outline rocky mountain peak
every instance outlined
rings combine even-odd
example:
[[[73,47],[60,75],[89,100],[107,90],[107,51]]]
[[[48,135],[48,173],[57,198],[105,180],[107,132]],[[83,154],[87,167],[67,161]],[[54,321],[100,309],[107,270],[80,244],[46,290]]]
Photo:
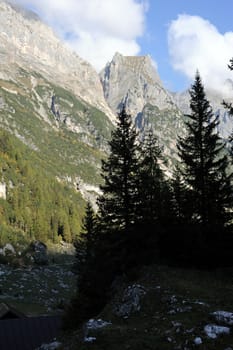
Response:
[[[124,56],[118,53],[116,53],[110,63],[109,62],[100,74],[101,81],[103,86],[105,97],[110,107],[116,112],[120,110],[122,103],[126,104],[127,108],[132,115],[136,117],[144,108],[148,104],[156,106],[160,109],[170,108],[174,104],[171,95],[163,88],[162,83],[155,67],[150,57],[151,56]]]
[[[25,10],[5,0],[0,0],[0,57],[2,68],[0,74],[0,79],[17,80],[16,76],[18,67],[22,67],[41,74],[48,80],[60,85],[70,90],[77,96],[90,103],[103,111],[111,117],[114,117],[105,101],[101,84],[97,73],[93,67],[81,58],[63,43],[46,24],[43,23],[33,12]]]
[[[126,56],[116,53],[111,62],[106,65],[105,69],[101,72],[100,76],[104,91],[105,98],[114,112],[119,112],[123,103],[126,105],[127,112],[131,114],[134,120],[135,125],[143,137],[144,131],[149,128],[153,128],[155,134],[160,144],[164,146],[164,151],[170,159],[174,158],[174,150],[176,146],[176,142],[177,134],[183,132],[182,115],[169,92],[164,88],[154,64],[149,56]]]
[[[162,83],[158,74],[149,55],[141,56],[124,56],[119,53],[116,53],[113,58],[112,63],[112,64],[121,66],[123,65],[130,70],[136,74],[141,75],[143,75],[148,81],[153,82],[151,83],[156,82],[162,85]]]

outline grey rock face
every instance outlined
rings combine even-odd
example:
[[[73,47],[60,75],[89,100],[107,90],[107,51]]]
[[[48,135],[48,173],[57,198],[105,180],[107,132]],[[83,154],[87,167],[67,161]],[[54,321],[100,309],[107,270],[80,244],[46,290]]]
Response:
[[[131,286],[128,286],[121,297],[121,298],[120,302],[116,302],[116,303],[113,308],[114,314],[118,316],[119,317],[127,318],[133,313],[140,311],[141,307],[141,301],[142,297],[146,294],[146,291],[144,287],[140,285],[136,284],[135,284]]]
[[[168,92],[163,88],[162,83],[156,70],[149,56],[124,56],[118,53],[116,53],[111,62],[107,64],[104,70],[100,74],[101,81],[103,86],[105,97],[110,106],[115,112],[119,112],[123,103],[125,103],[132,116],[136,116],[143,111],[144,107],[148,104],[155,106],[161,110],[167,108],[169,109],[174,108],[174,102]]]
[[[32,71],[40,73],[49,80],[70,90],[80,97],[113,117],[112,113],[105,102],[101,84],[97,73],[91,65],[82,59],[57,38],[51,29],[39,20],[37,16],[32,13],[12,5],[4,0],[0,0],[0,53],[1,67],[0,78],[8,80],[13,79],[14,81],[18,65]]]
[[[152,128],[160,144],[163,148],[165,153],[171,161],[169,167],[176,156],[176,145],[177,135],[183,133],[183,125],[182,114],[178,108],[172,96],[167,92],[163,86],[156,70],[149,56],[133,57],[122,56],[118,52],[111,61],[100,74],[106,100],[114,112],[119,112],[124,102],[126,109],[133,117],[137,128],[141,133],[142,137],[146,129]]]

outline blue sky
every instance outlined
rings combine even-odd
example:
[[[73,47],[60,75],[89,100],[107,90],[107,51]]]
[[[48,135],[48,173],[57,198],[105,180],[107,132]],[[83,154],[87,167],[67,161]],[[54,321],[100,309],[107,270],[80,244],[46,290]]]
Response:
[[[185,74],[174,69],[172,64],[173,62],[169,54],[168,39],[168,30],[172,21],[177,20],[178,15],[184,14],[192,16],[198,16],[208,21],[217,28],[218,31],[223,35],[227,32],[233,32],[233,1],[229,0],[214,0],[210,1],[204,0],[149,0],[149,8],[146,14],[146,33],[143,38],[139,39],[142,54],[149,53],[157,63],[160,76],[165,85],[173,90],[181,90],[187,87],[190,83],[191,77],[189,77]],[[197,68],[194,63],[194,73]],[[232,57],[233,55],[233,41],[232,43]],[[224,63],[227,65],[228,61]]]
[[[56,33],[82,57],[87,60],[99,71],[113,56],[116,51],[126,55],[142,55],[149,54],[157,66],[161,78],[165,86],[173,91],[180,91],[189,87],[198,68],[204,82],[207,87],[213,87],[220,91],[228,92],[228,87],[225,83],[228,78],[233,78],[232,73],[227,68],[228,61],[233,55],[233,0],[214,0],[210,1],[204,0],[11,0],[33,10],[46,22],[53,28]]]

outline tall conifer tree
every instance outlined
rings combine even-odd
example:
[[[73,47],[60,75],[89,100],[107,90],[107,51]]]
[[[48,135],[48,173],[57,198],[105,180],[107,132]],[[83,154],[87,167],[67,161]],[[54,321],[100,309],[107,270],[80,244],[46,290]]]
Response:
[[[77,298],[73,300],[70,312],[71,315],[73,311],[77,309],[76,322],[82,321],[91,317],[91,315],[99,313],[104,306],[108,299],[110,286],[116,276],[122,273],[127,265],[128,249],[132,244],[131,235],[136,219],[137,180],[136,175],[138,169],[136,137],[137,135],[136,131],[132,124],[131,116],[126,111],[124,106],[122,110],[119,114],[116,128],[112,133],[112,137],[109,143],[110,151],[108,158],[102,162],[102,175],[104,182],[101,187],[102,193],[98,199],[99,208],[98,217],[96,228],[98,231],[98,240],[94,246],[93,256],[85,267],[85,275],[87,278],[82,278]],[[89,222],[92,228],[92,218],[87,207],[86,217],[84,221],[84,230],[89,231]],[[92,248],[88,250],[92,253]]]
[[[139,196],[138,207],[138,220],[143,222],[144,224],[151,225],[158,223],[162,221],[165,214],[166,186],[163,172],[158,161],[162,161],[162,151],[158,144],[158,140],[153,134],[151,129],[146,132],[143,142],[141,144],[140,157],[138,173],[138,192]]]
[[[127,231],[130,229],[135,222],[136,208],[136,202],[137,186],[136,175],[138,168],[136,139],[137,135],[136,131],[132,124],[131,116],[126,111],[124,106],[118,116],[117,127],[112,133],[112,137],[109,143],[110,147],[110,153],[108,159],[102,162],[102,176],[105,183],[100,187],[104,194],[99,197],[98,203],[99,205],[100,218],[108,230]]]
[[[205,227],[217,224],[224,225],[228,220],[227,210],[232,204],[232,190],[230,182],[230,178],[227,174],[228,161],[226,156],[223,151],[224,145],[219,136],[217,130],[218,122],[218,117],[213,114],[212,109],[206,97],[199,73],[197,73],[193,84],[190,91],[190,102],[191,114],[186,116],[187,120],[186,123],[187,133],[184,138],[179,137],[178,145],[179,155],[184,165],[183,175],[186,182],[190,189],[190,200],[193,206],[193,218],[195,222],[200,223]]]
[[[223,105],[228,111],[229,115],[233,116],[233,104],[225,101],[224,99],[223,104]],[[233,130],[232,130],[230,135],[228,139],[228,142],[230,146],[230,150],[232,161],[233,164]],[[230,71],[233,71],[233,58],[232,59],[231,57],[230,62],[228,65],[228,69],[229,67]]]
[[[94,260],[95,256],[96,245],[97,235],[97,224],[95,214],[90,202],[88,202],[86,206],[85,217],[83,218],[82,227],[80,234],[74,244],[76,251],[76,255],[75,270],[77,270],[78,278],[78,288],[88,276],[86,276],[90,267]]]

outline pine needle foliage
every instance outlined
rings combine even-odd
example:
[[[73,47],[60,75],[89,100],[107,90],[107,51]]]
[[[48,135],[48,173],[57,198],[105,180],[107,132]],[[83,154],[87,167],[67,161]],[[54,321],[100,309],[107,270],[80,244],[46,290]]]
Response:
[[[183,171],[183,175],[187,185],[190,190],[190,195],[189,199],[193,206],[193,222],[200,223],[204,226],[209,226],[217,224],[224,225],[229,221],[228,209],[232,206],[232,187],[230,182],[232,175],[228,175],[227,170],[229,162],[226,153],[224,153],[224,144],[219,136],[217,129],[219,122],[218,116],[214,114],[208,100],[207,100],[202,82],[199,73],[197,73],[194,82],[190,90],[190,104],[191,114],[186,115],[186,124],[187,133],[185,137],[180,137],[178,141],[178,145],[179,154],[184,166]]]

